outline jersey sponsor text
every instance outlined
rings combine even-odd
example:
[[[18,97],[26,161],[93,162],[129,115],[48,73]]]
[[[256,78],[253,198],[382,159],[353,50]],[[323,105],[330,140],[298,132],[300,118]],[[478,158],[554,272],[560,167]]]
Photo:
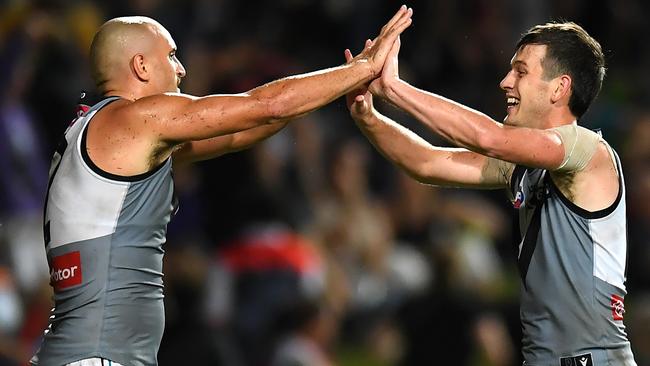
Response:
[[[59,256],[53,257],[51,261],[50,272],[50,283],[54,288],[56,292],[82,283],[82,272],[80,256],[80,251],[75,251]]]

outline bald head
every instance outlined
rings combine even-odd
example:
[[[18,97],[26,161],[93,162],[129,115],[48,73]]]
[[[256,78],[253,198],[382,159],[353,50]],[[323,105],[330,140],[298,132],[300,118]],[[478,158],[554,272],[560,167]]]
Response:
[[[91,68],[94,81],[100,91],[106,91],[107,84],[114,82],[120,83],[122,79],[127,78],[132,74],[130,64],[134,56],[138,54],[147,55],[161,36],[171,38],[166,29],[156,21],[148,17],[134,16],[115,18],[110,20],[103,24],[93,39],[90,51]]]

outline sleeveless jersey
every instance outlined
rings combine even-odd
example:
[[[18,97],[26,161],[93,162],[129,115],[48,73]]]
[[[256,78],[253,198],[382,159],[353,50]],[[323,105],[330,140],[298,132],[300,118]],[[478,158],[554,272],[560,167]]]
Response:
[[[86,148],[86,135],[89,122],[100,109],[117,98],[108,98],[98,103],[79,116],[67,130],[53,158],[44,216],[44,237],[55,303],[41,347],[31,360],[32,364],[60,366],[77,360],[95,357],[109,359],[124,365],[157,365],[156,357],[164,329],[162,263],[167,224],[176,207],[171,168],[171,158],[152,171],[140,175],[127,177],[117,176],[101,170],[89,158]]]
[[[614,365],[630,366],[635,364],[623,324],[627,251],[627,238],[625,188],[620,161],[615,152],[608,146],[619,175],[619,190],[616,200],[610,207],[594,212],[587,211],[574,204],[557,189],[547,170],[515,166],[510,184],[514,207],[518,209],[519,227],[522,238],[517,249],[519,270],[522,278],[520,296],[520,312],[523,334],[522,351],[526,366],[556,365],[563,366]]]

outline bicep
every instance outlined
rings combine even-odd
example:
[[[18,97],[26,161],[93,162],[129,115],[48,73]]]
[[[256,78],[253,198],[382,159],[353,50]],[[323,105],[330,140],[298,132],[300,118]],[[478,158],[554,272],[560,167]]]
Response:
[[[558,134],[551,130],[529,128],[508,126],[499,124],[494,130],[484,136],[481,146],[485,155],[519,165],[550,170],[555,170],[561,165],[565,157],[565,148]]]
[[[431,146],[431,159],[423,166],[421,182],[441,186],[470,188],[493,189],[506,188],[514,167],[514,164],[496,159],[474,152],[461,148],[442,148]]]
[[[178,144],[189,141],[203,140],[234,133],[266,124],[270,122],[268,107],[265,102],[248,94],[224,95],[212,95],[204,97],[197,97],[181,94],[163,94],[140,99],[131,106],[142,121],[144,128],[155,134],[155,139],[172,144]]]
[[[208,139],[196,141],[191,141],[185,142],[177,146],[172,154],[174,165],[179,165],[186,164],[198,161],[211,159],[228,153],[233,151],[233,134],[229,134]]]

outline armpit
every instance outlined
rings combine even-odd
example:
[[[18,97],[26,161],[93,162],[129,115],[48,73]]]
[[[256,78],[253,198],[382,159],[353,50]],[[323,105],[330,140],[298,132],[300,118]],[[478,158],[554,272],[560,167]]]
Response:
[[[515,165],[514,163],[509,162],[490,157],[487,157],[487,160],[482,169],[481,175],[482,183],[503,186],[509,186],[512,175]]]

